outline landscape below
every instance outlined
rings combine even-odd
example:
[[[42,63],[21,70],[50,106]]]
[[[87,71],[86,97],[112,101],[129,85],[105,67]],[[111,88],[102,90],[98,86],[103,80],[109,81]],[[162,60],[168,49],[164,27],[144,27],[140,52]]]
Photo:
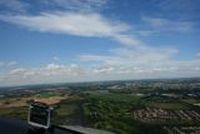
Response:
[[[141,80],[133,81],[116,81],[100,82],[63,84],[45,85],[15,87],[3,88],[0,89],[0,117],[15,118],[25,120],[27,119],[28,105],[32,100],[37,100],[53,106],[56,110],[54,122],[57,125],[79,125],[79,126],[95,128],[106,130],[121,134],[137,133],[138,134],[157,134],[155,133],[170,134],[180,132],[188,134],[196,133],[200,132],[200,78],[192,78],[190,79]]]

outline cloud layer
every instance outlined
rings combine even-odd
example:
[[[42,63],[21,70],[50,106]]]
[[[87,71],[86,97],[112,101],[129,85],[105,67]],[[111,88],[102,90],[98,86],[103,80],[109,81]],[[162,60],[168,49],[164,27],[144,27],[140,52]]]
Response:
[[[143,78],[148,77],[146,78],[168,77],[180,77],[195,76],[199,76],[200,66],[200,59],[198,58],[188,61],[186,61],[174,60],[174,56],[179,53],[176,49],[168,48],[158,49],[154,48],[148,48],[144,48],[129,49],[125,48],[115,49],[111,51],[112,54],[106,56],[104,55],[81,55],[80,58],[81,60],[89,62],[91,61],[94,62],[99,62],[98,66],[94,66],[94,72],[97,73],[102,73],[116,75],[114,74],[128,75],[133,77],[134,78]]]
[[[195,23],[187,20],[173,19],[142,15],[139,19],[140,24],[134,22],[129,23],[106,16],[99,11],[105,7],[108,6],[109,0],[50,0],[36,1],[34,5],[17,0],[13,0],[9,3],[5,0],[1,0],[0,5],[7,9],[6,12],[0,12],[0,21],[16,25],[25,29],[36,32],[51,33],[58,34],[71,35],[79,37],[107,39],[114,40],[117,44],[115,48],[107,50],[107,54],[98,54],[94,53],[80,54],[76,55],[77,63],[68,64],[62,61],[62,65],[58,63],[62,60],[58,57],[54,55],[52,63],[45,65],[39,65],[31,67],[25,67],[14,61],[6,62],[0,60],[0,84],[7,85],[32,84],[41,83],[75,81],[111,80],[118,79],[131,79],[154,78],[187,77],[200,76],[200,55],[198,52],[195,58],[188,60],[177,60],[176,57],[179,53],[179,50],[175,47],[168,47],[160,43],[161,47],[157,48],[152,44],[145,44],[145,38],[140,38],[136,35],[144,35],[150,37],[155,34],[167,33],[180,34],[190,33],[195,30]],[[166,8],[170,9],[173,4],[167,4],[172,2],[172,0],[168,0],[164,2],[159,2],[155,5],[159,6],[168,5]],[[34,12],[28,11],[36,5],[38,10]],[[155,3],[158,1],[151,0]],[[178,3],[182,3],[179,0]],[[182,6],[186,6],[183,3]]]
[[[0,20],[11,23],[19,25],[31,29],[29,30],[33,30],[41,32],[46,32],[59,33],[78,36],[89,37],[99,37],[110,38],[115,40],[123,44],[128,45],[136,45],[140,43],[140,41],[139,41],[128,34],[130,27],[126,24],[125,23],[113,22],[96,13],[85,13],[65,12],[57,12],[53,13],[40,13],[42,14],[36,16],[24,15],[0,15]]]
[[[63,82],[66,80],[80,80],[81,76],[83,76],[85,72],[82,68],[75,64],[67,65],[58,64],[50,63],[52,64],[44,65],[46,66],[27,68],[16,68],[12,69],[6,73],[0,76],[0,83],[4,83],[4,85],[17,85],[22,83],[25,84],[33,84],[51,82]]]

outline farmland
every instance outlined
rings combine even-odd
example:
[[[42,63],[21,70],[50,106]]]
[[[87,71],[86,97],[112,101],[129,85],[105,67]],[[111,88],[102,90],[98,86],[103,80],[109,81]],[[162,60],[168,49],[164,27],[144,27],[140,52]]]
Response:
[[[200,124],[200,112],[198,104],[200,104],[198,84],[190,82],[191,87],[185,88],[183,84],[179,82],[173,82],[183,88],[175,89],[168,84],[166,85],[165,90],[152,86],[159,82],[153,81],[144,81],[142,84],[138,82],[129,82],[123,82],[89,83],[83,84],[59,85],[59,87],[51,87],[45,86],[45,88],[38,87],[29,90],[25,89],[17,90],[6,92],[6,96],[0,98],[0,117],[16,118],[26,120],[27,116],[28,106],[31,100],[37,100],[48,104],[55,108],[55,115],[54,124],[59,125],[76,125],[106,130],[121,134],[138,133],[144,134],[153,133],[159,133],[166,134],[172,131],[184,131],[186,130],[190,132],[190,127],[197,128],[197,132]],[[165,81],[164,86],[168,81]],[[16,92],[20,92],[17,95]]]

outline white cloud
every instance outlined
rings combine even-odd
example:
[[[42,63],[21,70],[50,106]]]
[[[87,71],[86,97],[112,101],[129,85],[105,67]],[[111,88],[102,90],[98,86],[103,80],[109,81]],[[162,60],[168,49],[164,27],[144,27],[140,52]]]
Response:
[[[135,77],[136,79],[143,78],[151,78],[174,77],[186,77],[199,76],[200,74],[200,60],[196,59],[189,61],[174,60],[174,56],[179,52],[175,49],[171,48],[153,48],[144,47],[140,48],[123,48],[115,49],[111,50],[109,55],[95,55],[89,54],[80,56],[80,60],[93,62],[95,65],[93,68],[93,72],[96,73],[100,74],[104,74],[104,79],[106,75],[110,75],[109,79],[110,78],[117,78],[121,79],[121,77],[134,79]]]
[[[95,12],[99,11],[108,6],[106,6],[109,0],[38,0],[34,1],[34,4],[32,1],[16,0],[0,0],[0,7],[2,7],[2,9],[0,12],[5,13],[10,13],[15,14],[22,13],[26,13],[30,12],[30,9],[38,8],[33,12],[48,11],[51,9],[51,11],[60,10],[60,11],[64,10],[71,11],[88,12],[92,12],[95,11]]]
[[[179,32],[183,33],[190,32],[194,30],[194,24],[192,22],[186,21],[170,20],[171,19],[162,18],[146,17],[142,17],[142,20],[151,27],[154,32],[163,32],[161,31],[166,32]]]
[[[86,13],[64,12],[58,12],[56,13],[43,13],[37,16],[21,15],[11,16],[0,15],[0,20],[4,21],[23,26],[32,30],[40,31],[41,32],[45,32],[60,33],[79,36],[88,37],[105,37],[113,39],[123,44],[130,45],[136,45],[141,42],[127,34],[129,33],[130,28],[128,25],[121,22],[115,22],[111,20],[105,18],[99,14],[95,13]]]
[[[114,65],[125,65],[123,66],[129,65],[129,66],[134,64],[135,65],[146,65],[150,64],[151,66],[152,62],[154,65],[155,63],[158,64],[162,61],[167,61],[172,58],[172,56],[179,52],[175,49],[169,48],[158,49],[141,46],[140,47],[136,47],[122,48],[114,49],[110,51],[112,53],[109,55],[94,55],[90,54],[80,55],[80,59],[84,61],[96,61],[101,62],[105,64]]]
[[[6,72],[0,75],[0,82],[3,85],[10,85],[33,84],[40,83],[63,82],[73,82],[84,81],[103,80],[132,79],[155,78],[161,78],[184,77],[195,77],[200,75],[200,59],[196,59],[188,61],[173,60],[173,56],[177,53],[176,49],[158,49],[160,50],[149,48],[145,48],[138,50],[130,50],[130,48],[122,48],[118,49],[113,49],[109,55],[95,55],[89,54],[80,56],[81,60],[87,62],[87,61],[91,62],[89,66],[74,64],[57,64],[53,63],[45,65],[39,67],[23,68],[18,68],[10,69]],[[149,49],[150,51],[145,53],[144,54],[144,49]]]
[[[53,64],[48,64],[44,66],[39,67],[25,68],[18,68],[12,69],[6,73],[5,73],[2,75],[1,76],[0,83],[1,81],[2,85],[11,85],[30,84],[42,83],[55,82],[63,82],[77,80],[83,76],[85,75],[85,70],[79,66],[75,64],[67,65],[56,64],[52,63]]]
[[[132,45],[136,45],[141,44],[139,45],[143,44],[141,41],[135,38],[128,35],[119,35],[121,34],[117,35],[114,36],[115,40],[116,40],[121,43],[123,44]]]
[[[100,66],[102,67],[98,67],[94,68],[93,72],[99,74],[103,74],[110,73],[112,70],[113,72],[115,68],[111,66]]]
[[[62,65],[55,64],[51,63],[53,64],[48,64],[46,68],[48,70],[55,70],[64,68],[64,66]]]
[[[107,18],[95,11],[99,9],[97,8],[104,6],[109,0],[67,0],[69,1],[61,0],[46,0],[42,2],[49,6],[49,5],[56,6],[55,10],[62,9],[62,12],[55,11],[49,12],[43,11],[45,12],[35,15],[24,14],[12,15],[0,15],[0,20],[3,21],[18,25],[33,31],[46,32],[86,37],[90,37],[107,38],[112,39],[122,44],[129,45],[122,48],[114,49],[110,50],[108,55],[86,54],[79,56],[81,62],[91,62],[87,66],[84,64],[80,65],[74,64],[67,65],[63,64],[56,64],[54,63],[38,67],[24,68],[9,68],[8,71],[0,75],[0,83],[7,85],[29,84],[40,83],[76,81],[98,80],[115,79],[132,79],[151,78],[174,77],[185,77],[200,76],[200,59],[195,59],[188,61],[175,60],[174,58],[178,51],[177,49],[171,48],[158,48],[148,47],[142,41],[135,37],[131,33],[138,33],[147,36],[155,33],[164,32],[189,32],[193,30],[193,25],[191,22],[170,20],[163,18],[143,17],[142,20],[146,25],[141,25],[145,27],[137,31],[132,31],[132,26],[119,21],[112,20],[112,18]],[[14,61],[9,62],[0,62],[0,66],[10,66],[14,67],[17,63]],[[60,59],[54,55],[53,59],[55,62]],[[15,9],[23,9],[23,6],[19,6]],[[9,3],[4,0],[4,5]],[[196,57],[200,56],[198,53]],[[12,1],[19,2],[17,0]],[[137,29],[137,26],[133,27]],[[11,4],[11,6],[15,4]]]
[[[21,68],[17,68],[12,70],[8,73],[11,75],[16,75],[21,74],[27,71],[25,70],[27,69]]]
[[[111,56],[95,55],[91,54],[83,54],[85,55],[80,55],[80,60],[85,61],[103,61],[115,59],[115,57]]]
[[[9,67],[17,65],[17,62],[15,61],[11,61],[7,63],[7,67],[8,65]]]
[[[157,6],[158,7],[160,7],[161,11],[165,11],[169,13],[170,11],[172,14],[173,16],[174,14],[179,16],[180,17],[184,16],[187,13],[193,11],[197,11],[199,8],[198,0],[163,0],[165,1],[152,0],[153,4]]]
[[[43,0],[45,1],[41,1],[48,6],[52,6],[65,9],[78,11],[91,11],[98,10],[107,4],[108,0]]]
[[[54,61],[59,61],[60,60],[59,57],[55,56],[53,58]]]
[[[9,61],[7,62],[3,61],[5,62],[0,62],[0,67],[4,67],[4,68],[8,67],[12,67],[18,64],[17,63],[16,61]]]

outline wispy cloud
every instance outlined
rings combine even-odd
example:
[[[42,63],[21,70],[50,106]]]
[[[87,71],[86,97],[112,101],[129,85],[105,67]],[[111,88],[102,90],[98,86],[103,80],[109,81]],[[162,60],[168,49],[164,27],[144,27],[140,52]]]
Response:
[[[17,63],[16,61],[10,61],[6,62],[4,61],[0,61],[0,67],[12,67],[18,64]]]
[[[60,61],[60,58],[56,56],[54,56],[53,59],[55,61]]]
[[[6,0],[1,0],[0,3],[0,7],[6,8],[7,11],[21,12],[25,12],[26,8],[30,5],[29,4],[19,0],[8,0],[10,1]]]
[[[7,63],[7,67],[8,65],[9,67],[17,65],[17,62],[15,61],[11,61]]]
[[[109,0],[41,0],[43,1],[39,0],[34,1],[34,5],[32,2],[33,1],[14,0],[1,0],[0,3],[0,7],[2,7],[2,11],[10,13],[10,12],[15,14],[18,13],[26,12],[30,12],[29,9],[38,7],[37,8],[37,10],[40,11],[48,10],[51,9],[51,11],[54,10],[62,10],[87,12],[99,11],[105,7]],[[37,11],[33,11],[36,12],[38,12]]]
[[[149,28],[156,32],[178,32],[183,33],[190,32],[194,30],[194,24],[192,22],[188,21],[171,20],[170,19],[162,18],[146,17],[142,17],[142,19],[146,24],[150,26]]]
[[[170,48],[164,47],[156,48],[144,43],[146,42],[138,38],[134,35],[141,34],[139,35],[151,36],[152,34],[169,33],[191,33],[194,29],[194,23],[186,20],[182,20],[157,17],[148,17],[144,16],[139,20],[140,24],[130,24],[107,17],[99,12],[110,0],[50,0],[36,1],[41,4],[34,13],[27,11],[27,4],[18,0],[10,0],[12,1],[1,0],[0,5],[10,9],[8,11],[25,11],[25,14],[9,12],[6,14],[0,14],[0,20],[6,22],[28,29],[31,31],[79,36],[87,38],[91,38],[95,37],[114,40],[118,43],[125,45],[120,48],[113,48],[112,50],[108,50],[107,54],[103,54],[89,53],[78,56],[78,64],[56,64],[54,63],[32,67],[24,67],[15,61],[5,62],[0,62],[0,67],[8,68],[0,75],[0,83],[4,83],[6,85],[27,84],[34,83],[63,82],[68,81],[118,79],[160,78],[163,77],[175,77],[200,76],[200,55],[199,53],[195,59],[189,61],[185,60],[176,60],[176,55],[180,52],[175,48]],[[56,56],[50,59],[57,63],[61,60]],[[173,1],[171,0],[167,0],[167,3]],[[166,4],[161,2],[161,6]],[[89,62],[86,66],[84,65]]]
[[[86,13],[64,12],[57,12],[55,13],[43,13],[37,16],[23,15],[15,15],[17,16],[9,15],[11,16],[0,15],[0,20],[19,25],[23,26],[32,30],[43,32],[61,33],[71,35],[87,37],[104,37],[113,39],[123,44],[128,45],[136,45],[140,43],[140,41],[129,35],[129,32],[130,28],[127,24],[120,22],[116,22],[112,20],[110,20],[96,13]]]
[[[170,59],[176,54],[178,53],[178,50],[170,48],[161,48],[159,49],[142,46],[143,47],[131,48],[119,48],[111,50],[109,51],[111,52],[110,55],[102,55],[104,56],[98,55],[94,55],[90,54],[82,55],[80,57],[81,60],[86,61],[98,61],[104,63],[102,64],[115,65],[134,66],[136,65],[136,66],[140,65],[140,66],[144,65],[145,66],[149,65],[158,64],[163,61],[166,61]]]
[[[157,0],[153,0],[151,1],[155,3],[154,4],[158,6],[164,10],[172,12],[176,11],[180,13],[180,15],[182,11],[182,14],[186,12],[194,11],[200,7],[197,6],[199,6],[198,4],[199,0],[191,0],[193,1],[189,0],[167,0],[161,1]],[[175,13],[176,15],[176,12]]]
[[[109,0],[46,0],[42,1],[42,3],[47,5],[48,6],[58,7],[59,9],[63,9],[77,11],[89,12],[93,11],[97,11],[101,9],[102,9],[102,7],[106,6],[106,5]]]

